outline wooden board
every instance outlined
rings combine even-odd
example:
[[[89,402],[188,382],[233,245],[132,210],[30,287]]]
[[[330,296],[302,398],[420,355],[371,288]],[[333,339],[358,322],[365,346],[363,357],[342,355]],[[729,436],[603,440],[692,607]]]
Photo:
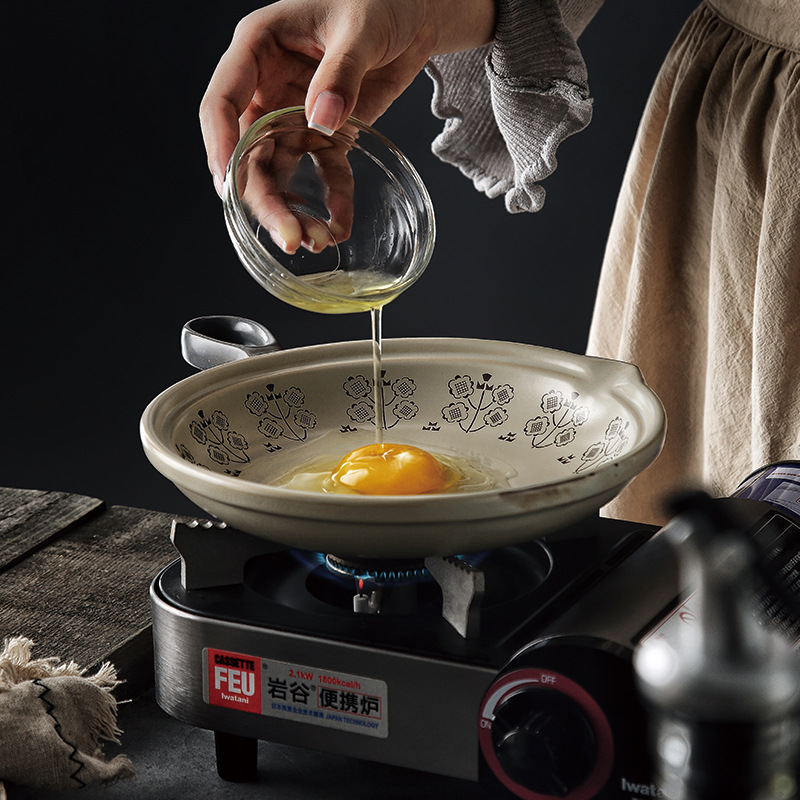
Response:
[[[153,683],[152,641],[149,586],[157,572],[177,557],[169,538],[173,515],[117,506],[106,509],[101,501],[60,493],[0,489],[0,532],[14,545],[3,549],[3,560],[0,564],[0,637],[23,635],[35,641],[35,657],[55,656],[93,671],[104,661],[112,661],[126,684],[118,689],[117,697],[135,696]]]
[[[6,488],[0,490],[0,572],[54,537],[62,533],[75,523],[103,508],[103,501],[95,498],[58,492]]]

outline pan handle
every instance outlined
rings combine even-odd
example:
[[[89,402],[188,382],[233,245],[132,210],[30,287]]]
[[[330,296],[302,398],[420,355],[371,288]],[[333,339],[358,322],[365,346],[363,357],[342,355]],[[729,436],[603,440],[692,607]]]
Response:
[[[258,323],[243,317],[220,315],[196,317],[184,324],[181,334],[181,350],[184,360],[191,365],[202,370],[248,357],[280,350],[280,346],[272,333],[266,328]]]

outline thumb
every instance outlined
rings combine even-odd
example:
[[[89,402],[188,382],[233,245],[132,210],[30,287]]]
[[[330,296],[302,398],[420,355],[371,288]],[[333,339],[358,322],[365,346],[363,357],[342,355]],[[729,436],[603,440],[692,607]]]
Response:
[[[337,130],[349,114],[344,111],[348,106],[353,107],[355,103],[348,103],[342,94],[334,90],[325,89],[313,96],[310,90],[306,101],[306,114],[308,126],[329,136]]]
[[[346,39],[328,46],[309,85],[306,97],[306,115],[309,126],[328,135],[339,129],[356,106],[364,76],[373,65],[367,52],[363,46]]]

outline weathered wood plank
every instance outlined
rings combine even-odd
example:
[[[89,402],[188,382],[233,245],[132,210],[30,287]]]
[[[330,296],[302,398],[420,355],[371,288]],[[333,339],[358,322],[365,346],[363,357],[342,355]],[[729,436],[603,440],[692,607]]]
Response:
[[[0,573],[73,525],[104,508],[103,501],[95,498],[59,492],[6,488],[0,488]]]
[[[36,644],[35,654],[40,657],[55,656],[63,660],[72,660],[92,670],[106,660],[112,661],[128,684],[120,696],[152,684],[152,651],[149,585],[156,573],[177,556],[169,539],[172,515],[116,506],[79,524],[5,571],[0,577],[0,636],[21,635],[31,638]]]

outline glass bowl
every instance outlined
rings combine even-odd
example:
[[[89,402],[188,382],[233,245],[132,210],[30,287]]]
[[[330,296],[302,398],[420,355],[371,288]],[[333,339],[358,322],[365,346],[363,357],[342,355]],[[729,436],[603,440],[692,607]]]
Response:
[[[435,241],[435,222],[432,201],[417,171],[397,147],[370,126],[351,118],[331,137],[308,127],[302,106],[271,112],[254,123],[240,139],[227,168],[223,195],[226,224],[239,258],[255,280],[279,299],[304,309],[326,313],[345,313],[381,307],[399,295],[420,277],[429,261]]]

